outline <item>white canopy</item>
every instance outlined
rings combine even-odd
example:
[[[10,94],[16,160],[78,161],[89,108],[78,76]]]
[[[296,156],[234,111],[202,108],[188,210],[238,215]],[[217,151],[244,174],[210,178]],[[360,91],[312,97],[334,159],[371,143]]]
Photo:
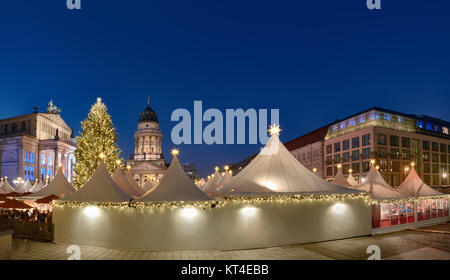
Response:
[[[224,176],[222,176],[222,179],[219,184],[219,189],[230,182],[232,178],[232,176],[229,172],[225,172]]]
[[[352,175],[351,172],[348,176],[347,180],[350,185],[354,187],[357,187],[359,185]]]
[[[78,191],[73,193],[61,200],[66,201],[91,202],[125,202],[130,200],[131,196],[120,188],[114,181],[111,177],[103,161],[101,161],[93,175],[87,183],[81,187]]]
[[[136,190],[139,190],[137,191],[141,193],[141,196],[144,192],[144,191],[140,189],[142,189],[136,182],[133,178],[132,173],[129,171],[125,173],[125,177],[129,184]]]
[[[267,144],[261,152],[227,184],[219,191],[226,193],[256,193],[279,192],[294,192],[298,193],[313,192],[340,193],[353,193],[357,191],[344,188],[330,183],[318,177],[296,160],[280,141],[277,133],[273,133]]]
[[[145,193],[151,190],[156,186],[156,182],[152,181],[153,180],[148,180],[143,186],[142,188]]]
[[[202,189],[205,193],[212,193],[216,192],[218,187],[220,186],[220,182],[222,181],[222,177],[218,170],[217,170],[210,178],[206,183]]]
[[[433,189],[429,186],[423,182],[417,173],[414,167],[412,167],[407,177],[404,181],[396,190],[401,193],[405,195],[416,197],[427,196],[434,196],[443,195],[443,194]]]
[[[29,180],[26,180],[22,185],[17,188],[16,192],[20,193],[24,193],[29,192],[32,187],[33,187]]]
[[[38,181],[40,182],[36,182],[33,187],[29,190],[30,192],[35,193],[43,189],[46,186],[41,182],[43,181]]]
[[[119,165],[115,171],[112,177],[112,178],[118,186],[122,188],[122,190],[123,190],[130,195],[135,198],[141,197],[143,194],[143,192],[139,191],[132,186],[125,177],[124,174],[121,169]]]
[[[378,171],[373,165],[369,171],[364,181],[357,189],[366,191],[370,194],[372,198],[377,199],[394,199],[404,197],[406,197],[395,190],[395,189],[387,184]]]
[[[332,183],[337,185],[352,189],[354,188],[347,180],[344,176],[341,168],[338,168],[338,170],[336,174],[334,179],[333,179]]]
[[[9,183],[7,179],[5,179],[1,187],[0,188],[4,193],[11,193],[16,191]]]
[[[200,190],[191,180],[186,174],[180,164],[176,155],[175,155],[171,163],[164,176],[156,187],[145,194],[142,198],[136,201],[150,201],[154,202],[173,201],[201,201],[210,200],[207,195]]]
[[[75,192],[76,190],[66,179],[63,172],[62,167],[60,167],[57,172],[55,178],[44,188],[36,192],[26,196],[26,198],[41,198],[46,197],[50,195],[55,195],[61,198],[65,197],[71,193]]]

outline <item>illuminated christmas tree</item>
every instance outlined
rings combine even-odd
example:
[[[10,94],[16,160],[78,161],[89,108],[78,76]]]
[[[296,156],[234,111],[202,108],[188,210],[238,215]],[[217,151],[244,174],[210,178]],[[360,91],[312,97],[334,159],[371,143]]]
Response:
[[[111,173],[114,172],[116,165],[116,161],[120,158],[121,152],[117,144],[117,134],[110,115],[108,114],[106,105],[102,102],[101,98],[97,98],[97,102],[92,106],[87,119],[81,122],[82,128],[81,136],[76,136],[76,146],[75,155],[77,161],[74,168],[75,174],[73,184],[76,188],[79,188],[85,184],[92,176],[102,158],[107,168]]]

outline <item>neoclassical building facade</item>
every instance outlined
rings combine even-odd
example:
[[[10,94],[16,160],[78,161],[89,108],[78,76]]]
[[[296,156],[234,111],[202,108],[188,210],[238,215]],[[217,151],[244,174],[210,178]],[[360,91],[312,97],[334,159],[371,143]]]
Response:
[[[163,136],[160,130],[157,115],[154,110],[150,107],[149,100],[145,109],[140,114],[137,130],[134,135],[135,143],[135,153],[131,155],[130,159],[127,162],[127,170],[131,173],[133,178],[138,185],[143,186],[146,182],[150,180],[155,182],[161,179],[164,175],[166,171],[166,163],[162,151],[162,138]]]
[[[73,174],[73,167],[75,163],[75,141],[72,136],[72,130],[65,122],[60,115],[61,110],[54,106],[51,101],[45,113],[39,113],[36,107],[34,113],[2,119],[0,121],[0,177],[7,177],[11,181],[20,177],[26,180],[33,181],[40,180],[44,182],[50,180],[54,177],[59,165],[61,165],[66,176],[69,182],[72,182]]]

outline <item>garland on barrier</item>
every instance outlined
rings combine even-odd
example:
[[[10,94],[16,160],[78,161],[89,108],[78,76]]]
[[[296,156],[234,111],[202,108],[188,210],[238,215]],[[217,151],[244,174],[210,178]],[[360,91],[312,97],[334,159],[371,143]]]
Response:
[[[300,202],[325,201],[331,202],[336,201],[363,199],[366,204],[370,205],[370,195],[366,193],[360,193],[356,194],[319,194],[303,195],[299,194],[291,195],[279,195],[257,196],[227,196],[221,201],[200,201],[190,202],[184,201],[162,202],[139,202],[135,201],[125,202],[88,202],[66,201],[56,200],[52,202],[52,205],[56,207],[72,207],[76,208],[92,206],[107,208],[115,208],[126,207],[142,209],[147,208],[155,209],[168,208],[191,207],[204,209],[209,208],[221,207],[225,205],[229,202],[260,203],[268,202],[275,203]]]

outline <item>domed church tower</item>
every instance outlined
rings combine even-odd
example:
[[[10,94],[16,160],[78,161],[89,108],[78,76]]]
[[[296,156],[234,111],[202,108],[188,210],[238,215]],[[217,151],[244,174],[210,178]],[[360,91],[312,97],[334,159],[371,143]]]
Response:
[[[156,181],[162,178],[166,169],[166,163],[162,151],[162,134],[159,128],[159,123],[156,112],[150,107],[150,100],[148,99],[146,108],[140,113],[138,124],[138,128],[134,135],[135,141],[135,154],[131,156],[130,160],[127,161],[127,167],[132,174],[134,179],[138,185],[143,186],[148,180]]]

